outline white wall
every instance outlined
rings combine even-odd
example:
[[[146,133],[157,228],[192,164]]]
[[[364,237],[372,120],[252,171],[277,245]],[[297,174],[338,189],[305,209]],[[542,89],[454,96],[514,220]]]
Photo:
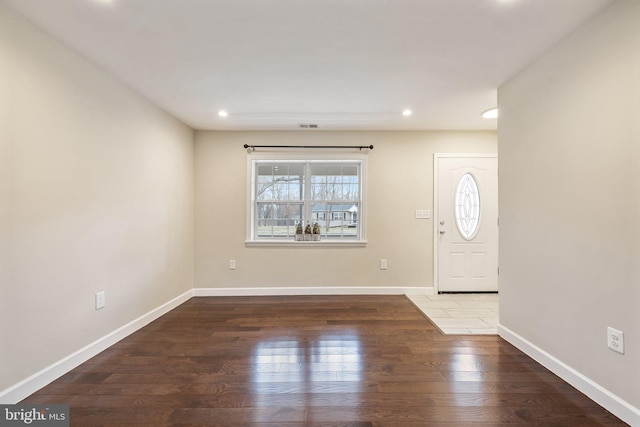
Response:
[[[500,223],[500,324],[633,406],[640,408],[640,193],[640,5],[637,0],[620,0],[589,22],[499,89]],[[606,340],[607,325],[625,332],[626,354],[620,355],[607,349]]]
[[[0,391],[18,382],[193,287],[193,131],[137,95],[100,70],[0,6],[0,284]],[[94,293],[106,290],[107,305],[102,311],[94,311]]]
[[[292,132],[200,132],[196,133],[196,259],[195,288],[305,287],[433,287],[433,220],[415,220],[415,209],[433,209],[433,154],[437,152],[497,152],[496,132],[345,132],[323,131]],[[363,248],[303,248],[245,247],[247,204],[247,153],[242,144],[265,145],[374,145],[367,158],[367,246]],[[388,258],[388,270],[379,270],[380,258]],[[228,259],[237,259],[237,270],[228,270]]]

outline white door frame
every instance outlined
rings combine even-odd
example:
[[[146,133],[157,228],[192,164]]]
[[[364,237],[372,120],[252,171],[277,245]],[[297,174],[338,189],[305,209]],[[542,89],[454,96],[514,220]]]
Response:
[[[439,215],[439,159],[444,158],[496,158],[499,156],[495,153],[434,153],[434,180],[433,223],[433,258],[434,262],[433,271],[433,283],[434,293],[438,295],[439,289],[439,243],[440,239],[438,238],[439,232],[439,224],[440,220]]]

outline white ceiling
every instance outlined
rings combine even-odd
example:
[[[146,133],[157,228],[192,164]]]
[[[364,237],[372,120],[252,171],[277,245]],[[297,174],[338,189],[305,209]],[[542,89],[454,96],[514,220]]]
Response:
[[[610,0],[110,0],[0,0],[55,38],[63,42],[176,117],[196,129],[297,129],[300,123],[318,124],[320,129],[495,129],[497,120],[481,119],[481,112],[495,106],[497,88],[569,32],[614,1]],[[219,108],[230,111],[227,119],[216,116]],[[399,113],[409,107],[415,114],[405,118]]]

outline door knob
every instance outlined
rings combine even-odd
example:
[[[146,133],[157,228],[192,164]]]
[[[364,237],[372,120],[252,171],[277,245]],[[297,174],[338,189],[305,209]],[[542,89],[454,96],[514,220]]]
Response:
[[[446,231],[444,230],[440,230],[439,232],[441,235],[446,233]]]

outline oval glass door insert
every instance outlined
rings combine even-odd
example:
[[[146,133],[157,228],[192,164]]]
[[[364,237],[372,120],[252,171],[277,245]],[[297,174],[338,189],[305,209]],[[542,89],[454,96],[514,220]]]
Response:
[[[455,196],[455,218],[458,231],[463,238],[468,241],[474,238],[479,228],[480,212],[480,198],[479,189],[476,181],[472,174],[468,173],[463,175],[458,184]]]

